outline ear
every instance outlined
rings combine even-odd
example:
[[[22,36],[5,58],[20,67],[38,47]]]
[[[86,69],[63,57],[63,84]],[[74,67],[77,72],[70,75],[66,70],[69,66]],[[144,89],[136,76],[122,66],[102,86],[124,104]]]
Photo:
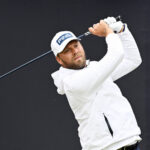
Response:
[[[63,63],[60,57],[58,56],[56,56],[56,60],[61,66]]]

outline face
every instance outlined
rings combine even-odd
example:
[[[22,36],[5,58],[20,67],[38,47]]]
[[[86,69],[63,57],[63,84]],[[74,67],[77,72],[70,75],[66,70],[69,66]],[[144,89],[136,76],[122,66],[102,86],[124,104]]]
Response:
[[[69,42],[62,52],[57,55],[56,58],[57,62],[61,65],[66,68],[73,69],[81,69],[85,67],[86,63],[86,59],[85,52],[80,42],[76,40],[72,40],[74,41]]]

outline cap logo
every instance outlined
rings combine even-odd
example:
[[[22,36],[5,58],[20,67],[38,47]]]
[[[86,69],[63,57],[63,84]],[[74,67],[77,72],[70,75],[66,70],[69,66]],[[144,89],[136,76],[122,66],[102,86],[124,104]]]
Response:
[[[62,42],[69,38],[73,37],[72,34],[68,33],[66,33],[64,34],[58,38],[56,42],[60,45],[62,44]]]

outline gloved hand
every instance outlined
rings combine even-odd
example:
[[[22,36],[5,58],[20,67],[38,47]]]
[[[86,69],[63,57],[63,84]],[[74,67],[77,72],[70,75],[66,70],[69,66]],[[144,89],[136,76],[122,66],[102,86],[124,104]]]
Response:
[[[124,23],[123,25],[122,21],[115,21],[117,20],[113,17],[108,17],[104,19],[104,20],[114,32],[118,33],[122,31],[124,27]]]

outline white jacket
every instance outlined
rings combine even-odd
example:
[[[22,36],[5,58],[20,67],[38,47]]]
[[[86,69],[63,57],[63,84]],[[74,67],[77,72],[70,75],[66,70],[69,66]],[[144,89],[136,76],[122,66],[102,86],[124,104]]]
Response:
[[[108,49],[106,54],[99,62],[95,61],[87,62],[87,66],[83,69],[78,70],[68,69],[62,67],[51,75],[57,88],[57,92],[60,94],[66,94],[68,100],[71,108],[79,125],[78,131],[82,148],[82,150],[115,150],[119,148],[136,142],[142,140],[139,136],[141,132],[137,124],[134,114],[130,105],[128,101],[122,94],[118,86],[113,82],[116,80],[130,72],[136,68],[141,64],[141,58],[135,41],[126,25],[125,31],[119,34],[110,34],[106,37],[106,41]]]

